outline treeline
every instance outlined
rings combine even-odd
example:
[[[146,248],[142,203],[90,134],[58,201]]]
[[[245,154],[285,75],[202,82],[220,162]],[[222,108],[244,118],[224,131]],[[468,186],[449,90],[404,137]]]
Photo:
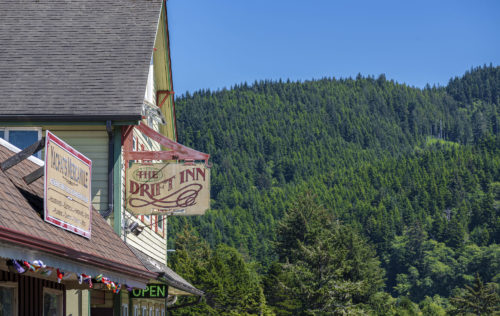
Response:
[[[170,244],[175,243],[175,233],[181,233],[187,224],[212,252],[236,250],[250,270],[263,276],[259,289],[265,292],[265,280],[286,272],[278,225],[305,195],[313,196],[314,204],[331,216],[331,220],[367,242],[366,247],[375,251],[373,257],[380,262],[382,287],[370,293],[378,298],[383,293],[395,298],[392,306],[419,309],[414,303],[426,302],[440,307],[443,311],[450,307],[448,297],[459,295],[460,290],[472,284],[477,273],[478,282],[500,283],[500,116],[500,67],[484,66],[472,70],[460,78],[452,79],[447,87],[428,87],[419,89],[389,81],[382,75],[377,78],[359,76],[355,79],[327,79],[303,82],[257,82],[252,85],[245,84],[217,92],[202,91],[176,99],[179,142],[211,154],[214,165],[212,172],[212,209],[204,216],[169,220]],[[267,303],[275,313],[322,313],[297,301],[284,303],[266,293]],[[365,296],[363,300],[350,300],[339,305],[372,302],[372,307],[355,309],[376,311],[374,297]],[[328,226],[325,231],[335,230]]]

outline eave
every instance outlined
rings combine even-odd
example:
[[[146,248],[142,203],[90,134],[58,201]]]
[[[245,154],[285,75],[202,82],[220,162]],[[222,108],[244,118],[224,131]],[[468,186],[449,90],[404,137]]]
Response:
[[[126,264],[107,259],[106,258],[78,251],[64,245],[42,238],[34,238],[30,235],[1,226],[0,227],[0,241],[5,241],[13,244],[48,253],[67,259],[101,268],[132,277],[145,279],[146,280],[157,278],[157,273],[151,272],[147,270],[140,270],[135,267],[130,266]]]
[[[19,115],[0,115],[0,122],[66,122],[64,123],[71,122],[105,122],[110,120],[114,122],[136,122],[132,125],[136,125],[142,118],[141,114],[120,115],[108,114],[102,114],[104,115],[97,114],[75,115],[49,115],[41,114],[31,115],[21,114]]]

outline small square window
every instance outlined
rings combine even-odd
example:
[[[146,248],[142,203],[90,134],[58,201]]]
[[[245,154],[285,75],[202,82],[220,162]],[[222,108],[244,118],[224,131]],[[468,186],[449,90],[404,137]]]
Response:
[[[0,138],[2,138],[18,148],[22,150],[26,148],[41,139],[41,128],[6,128],[1,130],[0,131]],[[36,153],[35,152],[34,156],[41,159],[41,151],[40,151]]]

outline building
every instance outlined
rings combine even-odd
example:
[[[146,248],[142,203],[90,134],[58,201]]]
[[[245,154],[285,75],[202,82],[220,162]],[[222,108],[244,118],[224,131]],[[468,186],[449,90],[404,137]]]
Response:
[[[16,1],[0,0],[0,95],[0,137],[22,149],[43,138],[47,129],[92,160],[92,206],[125,242],[151,261],[157,262],[164,271],[144,272],[150,281],[166,280],[179,278],[165,266],[167,254],[166,232],[164,216],[156,215],[132,216],[126,209],[124,193],[126,161],[124,156],[128,151],[157,152],[167,149],[134,127],[140,124],[148,126],[166,139],[176,142],[175,111],[169,45],[166,1],[154,0],[84,0],[80,1],[58,0],[36,1],[26,0]],[[140,313],[161,310],[159,302],[139,298],[131,299],[125,290],[120,295],[90,296],[89,308],[118,310],[125,315],[132,312],[130,305],[140,305]],[[176,282],[169,282],[168,294],[177,295],[186,294],[200,296],[201,292],[188,286],[176,291]],[[85,303],[85,294],[66,291],[67,308]],[[140,234],[131,233],[134,224],[143,230]],[[72,315],[87,315],[84,309]],[[45,157],[42,151],[34,155],[39,158]],[[137,268],[143,269],[144,263],[137,263]],[[102,226],[103,220],[95,225]]]
[[[4,315],[37,315],[48,306],[59,316],[71,311],[73,315],[85,315],[84,308],[88,311],[88,303],[92,296],[112,296],[111,291],[104,291],[104,284],[96,281],[95,276],[102,275],[117,284],[132,287],[145,287],[151,278],[156,278],[156,274],[146,268],[99,214],[94,209],[92,219],[92,237],[88,239],[59,228],[42,220],[44,180],[40,178],[28,185],[22,178],[44,165],[42,160],[30,157],[7,169],[4,163],[19,150],[3,140],[0,140],[0,159],[1,163],[0,179],[0,311]],[[91,289],[88,283],[78,283],[78,276],[85,274],[93,277],[95,283]],[[21,261],[31,263],[40,262],[53,269],[32,269]],[[18,265],[27,272],[16,271],[12,259],[19,260]],[[64,279],[58,280],[58,272],[65,273]],[[103,308],[95,308],[96,313]]]

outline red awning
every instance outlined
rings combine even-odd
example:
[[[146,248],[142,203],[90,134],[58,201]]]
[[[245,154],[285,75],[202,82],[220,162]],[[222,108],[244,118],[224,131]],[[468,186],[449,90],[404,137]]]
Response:
[[[141,122],[138,126],[133,126],[151,139],[155,141],[169,149],[168,151],[138,151],[124,150],[124,157],[125,161],[134,160],[182,160],[187,161],[204,160],[207,164],[210,155],[193,149],[178,143],[157,132]],[[129,146],[125,146],[126,149]]]

